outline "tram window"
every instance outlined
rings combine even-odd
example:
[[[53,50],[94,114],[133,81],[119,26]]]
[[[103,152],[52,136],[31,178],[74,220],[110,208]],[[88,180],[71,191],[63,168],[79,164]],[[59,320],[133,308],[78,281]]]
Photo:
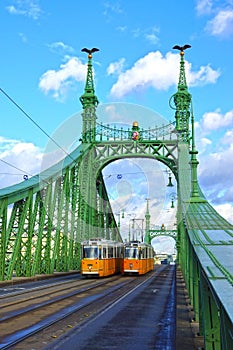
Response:
[[[109,247],[108,252],[108,258],[113,258],[113,247]]]
[[[95,247],[84,246],[83,252],[83,256],[84,258],[93,259],[98,259],[98,250],[97,246]]]
[[[127,247],[125,249],[125,258],[130,258],[128,259],[133,258],[138,259],[138,252],[137,248],[133,248]]]
[[[107,256],[107,254],[106,247],[103,247],[103,258],[104,260]]]
[[[138,256],[139,254],[139,259],[143,259],[144,258],[143,254],[143,250],[140,248],[139,247]]]
[[[100,245],[98,248],[99,255],[99,259],[102,259],[102,250]]]

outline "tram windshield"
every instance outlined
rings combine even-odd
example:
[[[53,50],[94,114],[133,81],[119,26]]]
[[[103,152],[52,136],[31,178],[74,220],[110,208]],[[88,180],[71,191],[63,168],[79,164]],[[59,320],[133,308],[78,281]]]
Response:
[[[98,259],[98,247],[96,246],[84,246],[83,249],[83,258],[96,259]]]
[[[125,250],[125,258],[127,258],[132,259],[130,258],[138,259],[138,249],[136,248],[130,247],[126,247]]]

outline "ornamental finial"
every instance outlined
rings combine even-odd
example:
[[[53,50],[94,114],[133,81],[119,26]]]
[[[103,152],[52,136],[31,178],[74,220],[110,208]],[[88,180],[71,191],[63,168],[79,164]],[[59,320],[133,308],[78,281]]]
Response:
[[[176,45],[172,48],[175,49],[181,50],[180,51],[180,55],[184,55],[184,50],[188,49],[186,48],[191,48],[191,45],[187,44],[186,44],[183,46]]]
[[[100,50],[98,48],[86,49],[88,48],[84,48],[80,51],[88,53],[88,58],[92,58],[92,53]]]
[[[100,50],[96,48],[89,49],[85,48],[84,48],[80,51],[88,53],[88,64],[86,82],[84,94],[80,97],[80,100],[82,104],[84,109],[88,107],[96,107],[98,104],[98,100],[96,96],[95,95],[94,85],[92,67],[92,53]]]

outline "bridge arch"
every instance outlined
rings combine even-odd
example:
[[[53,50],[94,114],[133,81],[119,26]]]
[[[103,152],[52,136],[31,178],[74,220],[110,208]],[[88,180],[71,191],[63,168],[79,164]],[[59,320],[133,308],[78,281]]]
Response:
[[[144,158],[154,160],[162,163],[171,170],[176,179],[177,177],[177,169],[176,160],[165,157],[158,154],[151,154],[149,153],[145,155],[141,154],[134,154],[130,149],[130,151],[120,154],[106,156],[106,158],[104,159],[96,158],[94,166],[95,166],[95,173],[97,178],[99,176],[98,175],[106,166],[115,161],[124,159],[137,158],[141,159]],[[108,155],[112,149],[113,148],[111,144],[107,144],[106,147],[105,151]]]
[[[156,255],[159,254],[167,254],[172,255],[177,253],[176,244],[176,238],[165,234],[161,234],[159,235],[153,236],[151,240],[151,244],[154,248]]]
[[[102,197],[97,193],[94,179],[101,178],[101,171],[105,165],[116,159],[131,157],[145,157],[159,160],[168,166],[177,179],[179,200],[178,215],[178,234],[177,238],[178,262],[181,267],[197,322],[200,321],[201,333],[205,336],[205,349],[221,349],[233,348],[233,309],[229,301],[232,296],[233,277],[232,273],[233,233],[233,226],[217,213],[204,196],[198,184],[197,171],[198,163],[194,137],[194,117],[191,98],[186,82],[184,63],[184,50],[187,46],[174,46],[180,50],[180,72],[177,92],[172,97],[175,122],[153,129],[142,130],[135,124],[130,131],[105,126],[96,122],[96,109],[98,102],[94,89],[91,60],[93,55],[88,55],[88,70],[85,91],[81,98],[83,109],[81,145],[62,161],[59,175],[55,165],[53,173],[48,176],[48,181],[42,181],[36,176],[21,184],[0,191],[0,279],[11,279],[15,270],[16,276],[31,276],[39,274],[78,268],[80,260],[80,240],[86,237],[94,237],[98,233],[110,235],[115,239],[120,239],[110,206],[108,197],[102,185]],[[32,265],[32,252],[36,246],[36,254]],[[148,227],[147,234],[151,233]]]
[[[132,126],[132,130],[127,130],[111,128],[104,126],[103,129],[99,129],[98,134],[100,138],[101,142],[95,142],[93,146],[95,155],[93,161],[95,176],[97,176],[106,165],[113,161],[126,158],[148,158],[159,161],[169,168],[177,180],[178,176],[177,170],[178,156],[178,143],[173,122],[159,128],[140,131],[142,130],[138,127],[139,139],[135,141],[132,137],[134,130]],[[157,139],[154,138],[156,134]]]

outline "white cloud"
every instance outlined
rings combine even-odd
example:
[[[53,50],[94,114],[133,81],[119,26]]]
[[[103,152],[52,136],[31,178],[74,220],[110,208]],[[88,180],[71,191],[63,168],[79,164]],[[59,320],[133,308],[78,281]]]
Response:
[[[195,72],[192,72],[191,69],[191,64],[189,63],[187,63],[187,70],[186,68],[187,74],[187,80],[189,84],[189,86],[194,86],[203,85],[216,82],[220,75],[220,72],[221,71],[212,69],[209,65],[200,67],[199,71]]]
[[[199,154],[205,153],[208,150],[206,149],[212,145],[212,141],[209,139],[205,137],[201,137],[198,139],[197,146],[198,151],[199,149]]]
[[[120,73],[118,80],[113,86],[110,93],[112,97],[121,98],[133,91],[144,90],[149,87],[152,87],[158,90],[168,90],[172,85],[176,85],[178,77],[177,74],[177,69],[179,66],[180,54],[167,53],[165,57],[158,51],[155,52],[151,52],[137,61],[132,68]],[[186,62],[186,71],[187,81],[190,86],[198,85],[200,84],[215,83],[220,74],[219,72],[214,70],[208,65],[205,67],[201,67],[198,72],[192,72],[190,63]]]
[[[145,37],[145,38],[153,44],[157,44],[159,41],[159,40],[158,36],[154,33],[148,33],[150,34],[146,34]]]
[[[233,142],[233,130],[227,130],[223,137],[222,136],[221,142],[224,144],[230,144],[230,146]]]
[[[230,203],[226,203],[224,204],[216,205],[214,206],[215,210],[229,222],[233,224],[233,205]]]
[[[116,29],[117,31],[122,32],[122,33],[127,31],[127,26],[118,26]]]
[[[223,114],[218,109],[217,111],[205,113],[199,122],[195,124],[197,148],[199,152],[198,158],[199,162],[198,170],[201,187],[208,200],[214,205],[223,204],[233,202],[233,185],[232,181],[233,159],[233,110]]]
[[[159,36],[158,35],[160,31],[160,29],[156,27],[151,28],[153,29],[148,30],[148,31],[145,35],[145,39],[151,43],[152,44],[158,44],[159,40]]]
[[[213,1],[211,0],[198,0],[197,3],[196,8],[198,15],[208,14],[211,13],[213,5]]]
[[[24,44],[25,43],[28,41],[26,35],[23,33],[19,33],[19,36]]]
[[[112,2],[112,3],[108,1],[104,3],[104,9],[103,14],[108,22],[112,21],[113,19],[116,15],[118,16],[122,14],[123,12],[123,11],[119,3],[117,2]]]
[[[23,181],[23,175],[25,174],[29,176],[39,173],[40,167],[41,162],[43,154],[41,150],[36,146],[32,143],[22,142],[22,141],[0,137],[0,148],[1,152],[0,165],[0,178],[1,188],[3,188]]]
[[[22,15],[33,19],[36,20],[40,17],[41,13],[42,12],[37,0],[13,0],[13,4],[6,7],[7,11],[11,14],[16,15]]]
[[[203,116],[202,120],[202,124],[203,128],[207,131],[213,130],[217,130],[221,128],[226,127],[233,126],[233,110],[230,111],[224,114],[222,114],[219,110],[215,110],[217,111],[205,113]]]
[[[41,78],[40,77],[39,88],[46,94],[50,93],[48,92],[53,92],[53,97],[62,102],[65,98],[69,89],[71,88],[74,81],[84,82],[86,78],[86,73],[87,69],[86,64],[83,64],[77,57],[72,57],[64,64],[60,66],[59,70],[49,70],[43,74]]]
[[[215,205],[219,204],[223,204],[233,202],[233,185],[232,181],[233,159],[233,140],[230,141],[232,142],[227,148],[222,148],[221,141],[217,144],[220,151],[207,154],[201,154],[199,158],[200,163],[198,168],[199,172],[199,177],[201,186],[207,198]]]
[[[54,42],[48,45],[48,47],[49,47],[51,51],[56,52],[61,54],[65,54],[63,53],[66,52],[73,53],[74,51],[73,47],[70,46],[63,43],[64,42],[58,41],[60,42]]]
[[[216,36],[223,36],[225,37],[231,35],[233,32],[233,10],[231,9],[226,9],[228,10],[223,10],[219,11],[217,15],[211,20],[207,23],[206,29],[211,35]]]
[[[107,73],[108,75],[117,74],[121,74],[122,71],[125,63],[125,58],[122,58],[120,59],[116,62],[111,63],[108,67],[107,69]]]

